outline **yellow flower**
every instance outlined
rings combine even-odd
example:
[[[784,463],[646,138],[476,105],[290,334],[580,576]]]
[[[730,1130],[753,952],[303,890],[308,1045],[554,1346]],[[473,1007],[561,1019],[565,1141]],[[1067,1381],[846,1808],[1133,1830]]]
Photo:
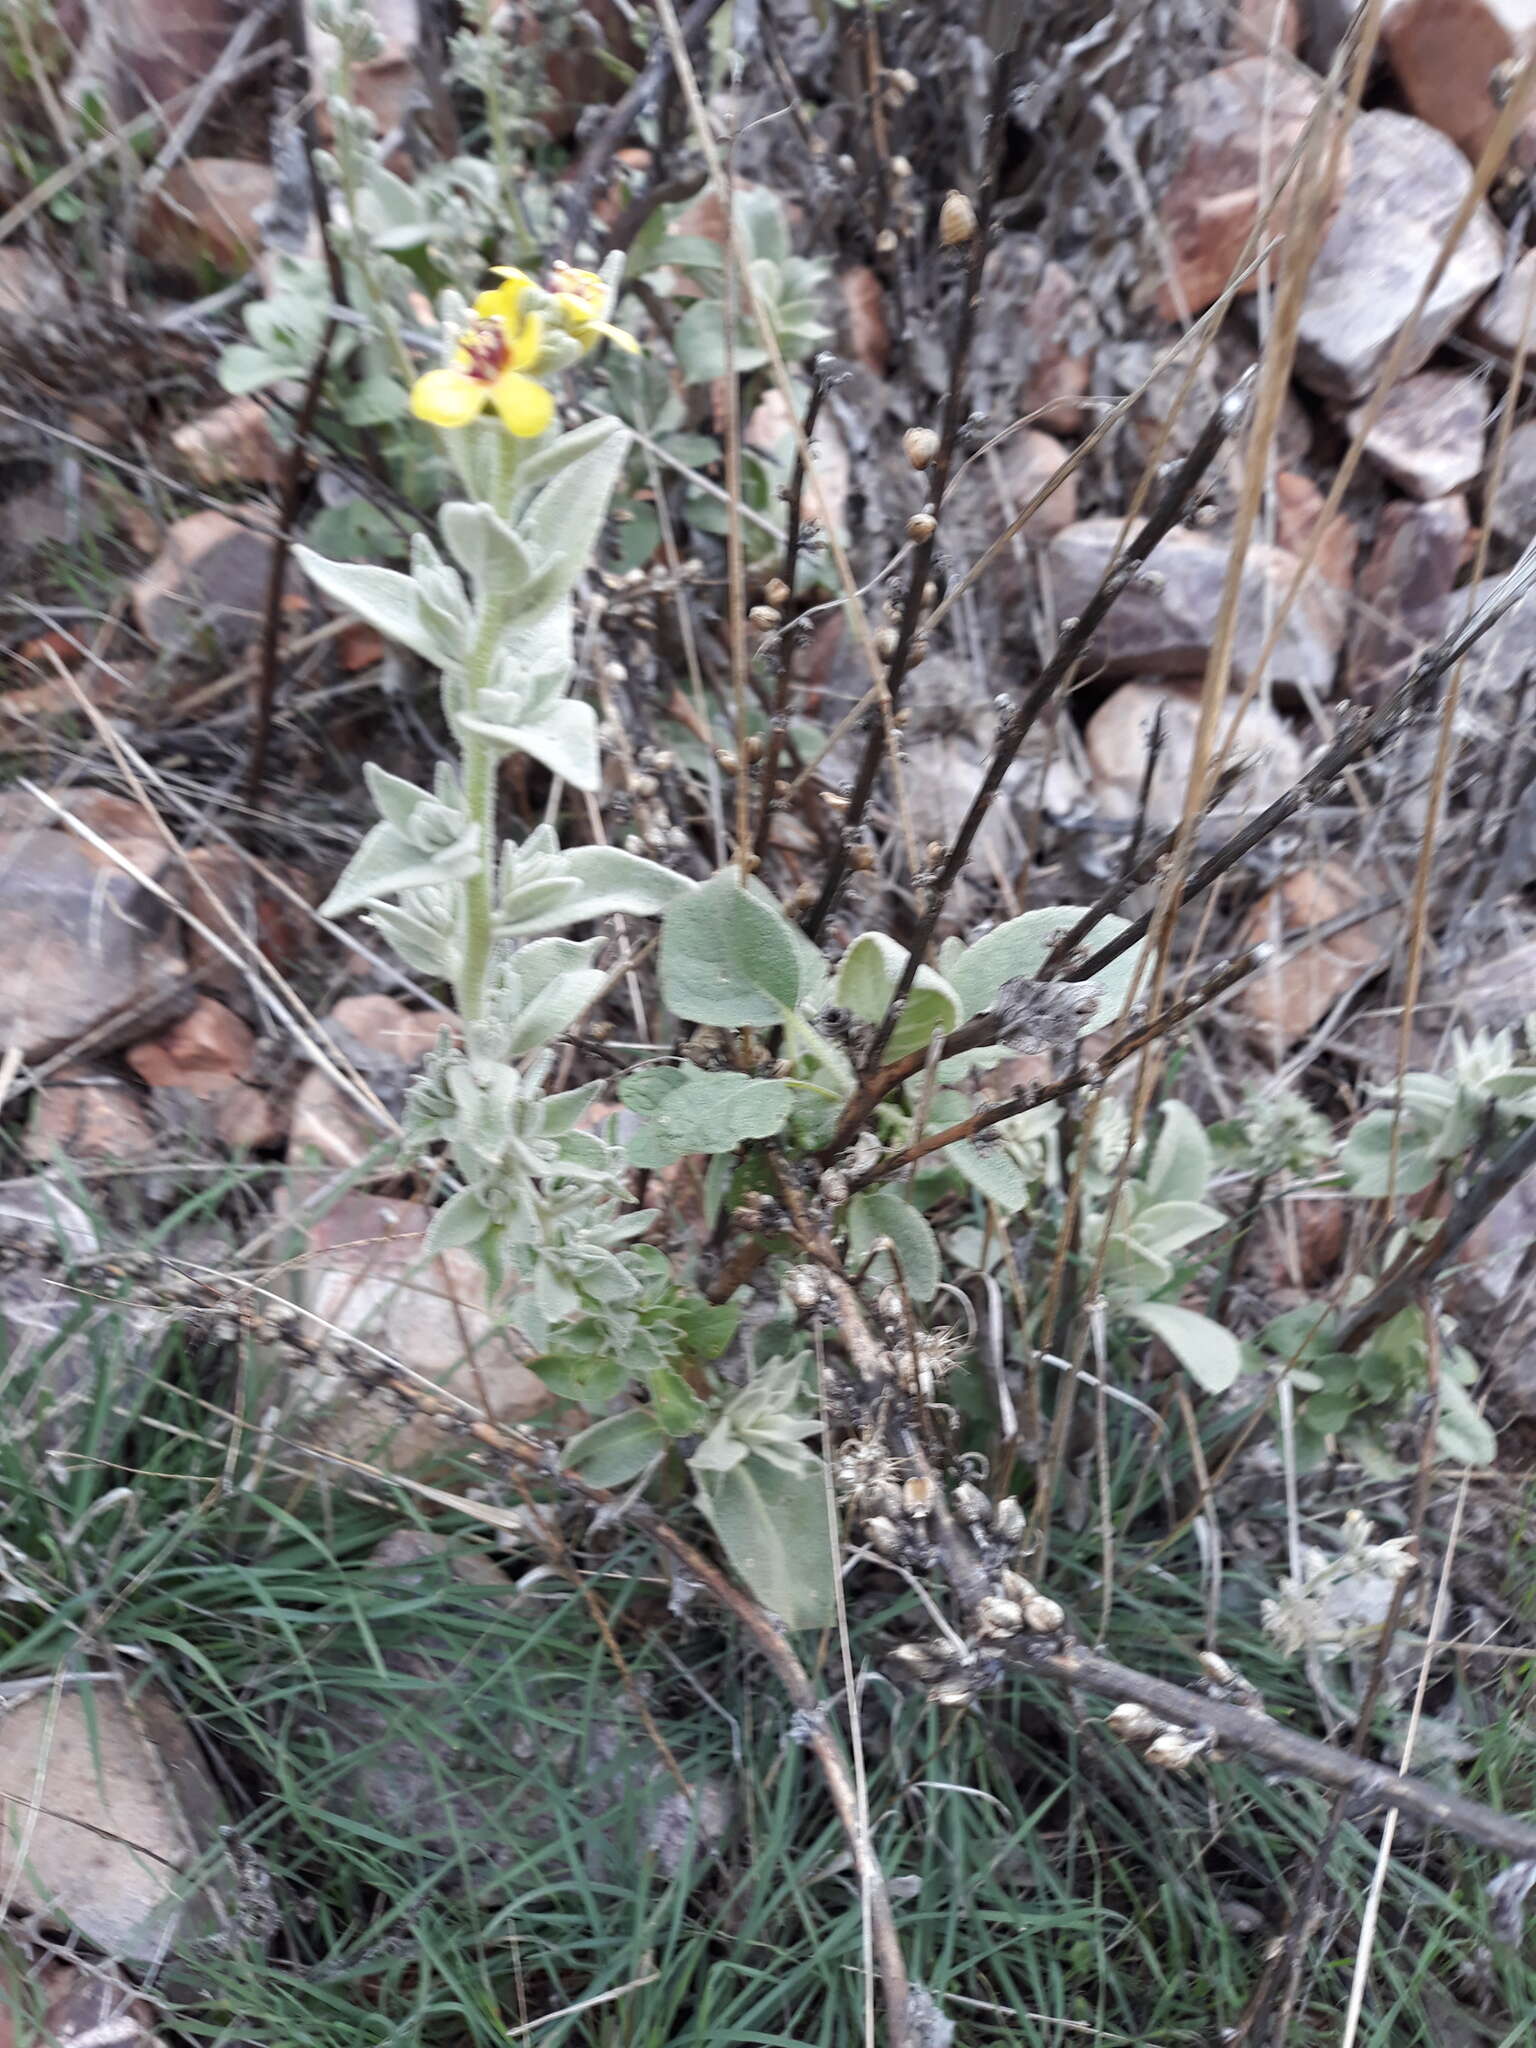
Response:
[[[603,336],[627,352],[639,353],[639,343],[630,335],[603,318],[608,309],[609,293],[604,281],[598,274],[577,269],[557,260],[552,266],[550,290],[554,305],[567,331],[582,343],[583,349],[589,351]]]
[[[492,404],[509,432],[520,438],[533,438],[545,431],[554,417],[555,403],[551,392],[527,372],[540,357],[544,324],[537,313],[523,313],[521,302],[532,281],[519,272],[503,272],[506,282],[475,300],[475,319],[456,343],[452,364],[423,374],[411,389],[410,402],[413,415],[442,428],[460,428],[478,418],[488,403]]]

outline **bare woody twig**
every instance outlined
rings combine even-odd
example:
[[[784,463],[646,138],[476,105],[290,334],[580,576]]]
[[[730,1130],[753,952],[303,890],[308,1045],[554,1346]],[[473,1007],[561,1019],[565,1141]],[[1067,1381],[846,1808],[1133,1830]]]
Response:
[[[1288,790],[1227,839],[1187,879],[1179,894],[1178,907],[1186,906],[1305,807],[1322,796],[1352,765],[1393,738],[1406,720],[1419,711],[1440,679],[1536,584],[1536,544],[1530,544],[1501,586],[1464,623],[1421,657],[1397,689],[1380,706],[1352,726],[1345,728],[1306,773]],[[1072,979],[1085,979],[1104,970],[1148,933],[1154,914],[1148,911],[1073,970]]]
[[[804,920],[804,931],[813,940],[819,936],[848,872],[852,852],[884,755],[888,717],[896,710],[912,658],[937,545],[938,529],[966,407],[968,368],[1007,127],[1008,96],[1015,53],[1010,47],[996,58],[984,169],[976,203],[976,222],[969,241],[964,293],[955,331],[948,389],[936,453],[928,470],[929,498],[922,537],[916,539],[895,643],[884,678],[885,698],[870,715],[865,746],[843,819],[843,829],[816,901]]]
[[[1219,403],[1190,451],[1179,464],[1145,522],[1108,569],[1078,618],[1066,622],[1051,657],[1033,686],[1002,725],[981,782],[934,881],[926,910],[913,938],[909,956],[865,1062],[866,1072],[878,1064],[937,928],[950,890],[964,867],[979,830],[1020,747],[1050,700],[1072,675],[1107,613],[1164,537],[1179,523],[1194,499],[1209,468],[1242,417],[1255,375],[1249,370]]]

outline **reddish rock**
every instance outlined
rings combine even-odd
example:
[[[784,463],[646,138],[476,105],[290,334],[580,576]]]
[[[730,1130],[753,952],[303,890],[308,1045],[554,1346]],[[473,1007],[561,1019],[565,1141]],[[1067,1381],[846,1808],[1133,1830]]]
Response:
[[[856,265],[839,273],[837,282],[841,298],[847,354],[875,376],[884,379],[888,366],[890,338],[884,303],[884,290],[876,273],[869,265]]]
[[[1255,55],[1201,75],[1176,88],[1169,105],[1171,124],[1179,138],[1177,166],[1163,198],[1161,218],[1171,259],[1171,274],[1158,293],[1158,309],[1168,320],[1203,311],[1226,289],[1251,232],[1273,194],[1282,169],[1314,108],[1319,84],[1296,65]],[[1268,215],[1267,231],[1271,236],[1289,231],[1297,182],[1293,177]],[[1340,155],[1341,183],[1349,168],[1349,144]],[[1256,274],[1242,289],[1257,289]]]
[[[1365,884],[1342,864],[1330,863],[1293,873],[1261,897],[1242,928],[1240,947],[1269,942],[1277,947],[1274,957],[1239,989],[1233,1006],[1254,1028],[1261,1046],[1275,1058],[1314,1030],[1342,998],[1379,972],[1389,957],[1392,921],[1379,914],[1345,926],[1325,939],[1301,944],[1305,934],[1361,906],[1369,896]]]
[[[1051,435],[1034,428],[1020,428],[986,456],[986,468],[1004,517],[1010,522],[1035,495],[1056,477],[1054,488],[1021,530],[1033,540],[1047,540],[1073,523],[1076,517],[1077,481],[1075,470],[1060,474],[1070,455],[1065,445]]]
[[[259,635],[264,619],[271,541],[222,512],[207,508],[175,522],[167,529],[161,554],[133,586],[132,599],[136,621],[150,643],[164,650],[179,651],[209,640],[230,657],[239,653]]]
[[[343,999],[337,1003],[324,1020],[325,1033],[352,1062],[372,1072],[390,1066],[404,1073],[417,1067],[434,1047],[444,1027],[456,1028],[457,1020],[445,1012],[406,1006],[386,994],[366,994]]]
[[[1393,388],[1364,441],[1365,452],[1378,469],[1402,490],[1419,499],[1435,499],[1463,489],[1475,479],[1483,465],[1488,396],[1483,379],[1455,372],[1429,370],[1403,380]],[[1351,435],[1358,434],[1366,409],[1360,406],[1348,414],[1346,424]]]
[[[826,515],[836,530],[843,531],[852,468],[847,446],[835,421],[823,410],[813,442],[816,476],[824,496]],[[747,445],[767,453],[780,451],[792,459],[795,442],[792,413],[777,388],[770,388],[755,406],[742,431]],[[806,482],[804,506],[806,518],[822,517],[815,488]]]
[[[1524,341],[1528,362],[1536,350],[1536,248],[1521,254],[1491,292],[1473,308],[1464,330],[1477,344],[1511,361]]]
[[[1279,546],[1299,558],[1304,554],[1325,508],[1325,495],[1312,480],[1300,472],[1284,470],[1274,476],[1275,534]],[[1316,557],[1317,572],[1334,587],[1346,592],[1352,589],[1359,537],[1347,515],[1336,511],[1328,521]]]
[[[43,1163],[63,1157],[80,1164],[137,1164],[153,1156],[157,1143],[136,1091],[120,1077],[87,1067],[66,1066],[38,1089],[25,1147],[29,1156]]]
[[[267,960],[280,964],[291,963],[303,950],[310,931],[299,910],[271,884],[249,859],[232,847],[212,846],[190,850],[174,877],[177,896],[191,916],[244,960],[248,955],[242,936]],[[185,929],[188,969],[200,989],[232,997],[245,997],[250,972],[227,957],[190,923]],[[295,875],[292,886],[301,896],[309,885],[305,877]]]
[[[171,442],[191,473],[202,483],[214,489],[232,483],[274,485],[283,473],[283,459],[273,438],[266,409],[253,395],[233,398],[175,430]]]
[[[161,1022],[185,1001],[186,971],[170,911],[150,890],[63,829],[0,829],[0,957],[7,965],[0,982],[0,1045],[21,1047],[24,1057],[35,1061],[75,1044],[95,1052],[109,1050]]]
[[[1487,507],[1487,517],[1494,533],[1522,548],[1536,535],[1536,421],[1527,421],[1513,428],[1506,444],[1497,486]]]
[[[58,266],[20,247],[0,247],[0,319],[26,326],[57,317],[68,310],[68,294]]]
[[[1294,55],[1299,50],[1302,24],[1300,0],[1237,0],[1229,19],[1228,45],[1236,54],[1246,56],[1277,49]]]
[[[112,113],[121,118],[177,100],[204,82],[215,69],[240,18],[239,0],[92,0],[84,15],[89,26],[64,97],[77,106],[88,91],[100,95],[103,87]]]
[[[414,96],[421,105],[429,99],[419,64],[422,27],[418,0],[368,0],[367,9],[380,33],[384,45],[378,56],[354,66],[352,97],[372,115],[382,136],[388,136],[401,127]],[[325,76],[337,60],[336,38],[315,26],[312,8],[306,3],[310,60],[317,76]]]
[[[527,1419],[550,1405],[550,1394],[522,1360],[526,1351],[500,1318],[487,1313],[484,1271],[467,1251],[452,1249],[433,1261],[422,1258],[422,1242],[431,1212],[421,1205],[353,1193],[343,1197],[308,1228],[306,1254],[299,1268],[305,1305],[328,1322],[375,1344],[382,1352],[478,1405],[483,1392],[493,1418],[505,1424]],[[313,1434],[324,1445],[401,1471],[443,1452],[444,1434],[421,1419],[398,1420],[351,1382],[313,1372],[301,1376],[304,1391],[317,1407]]]
[[[1154,551],[1144,575],[1132,581],[1110,611],[1092,649],[1109,675],[1188,675],[1203,673],[1215,633],[1230,548],[1221,538],[1177,527]],[[1285,622],[1271,657],[1269,681],[1305,686],[1323,695],[1331,690],[1345,623],[1339,593],[1315,571]],[[1233,653],[1233,676],[1243,681],[1252,673],[1272,620],[1298,568],[1295,558],[1279,548],[1256,544],[1249,549],[1244,568]],[[1065,528],[1049,545],[1056,610],[1063,617],[1080,614],[1099,584],[1121,539],[1122,520],[1096,517]]]
[[[399,1112],[409,1077],[431,1051],[444,1027],[456,1028],[457,1020],[444,1013],[407,1007],[385,994],[350,997],[338,1003],[323,1021],[325,1035],[392,1114]],[[288,1164],[297,1169],[331,1171],[358,1166],[385,1136],[386,1121],[372,1115],[323,1068],[316,1066],[304,1074],[293,1097],[287,1149]]]
[[[1181,819],[1194,761],[1201,691],[1197,684],[1129,683],[1109,696],[1088,721],[1083,738],[1093,775],[1092,796],[1098,815],[1122,822],[1136,816],[1154,728],[1161,713],[1161,743],[1147,798],[1146,819],[1154,830],[1166,830]],[[1222,804],[1221,818],[1229,823],[1268,804],[1294,782],[1303,767],[1302,747],[1289,726],[1269,707],[1256,700],[1242,712],[1227,761],[1245,760],[1246,770]],[[1216,743],[1218,751],[1231,729],[1231,710],[1221,720]]]
[[[1382,15],[1380,40],[1412,111],[1457,143],[1474,162],[1490,138],[1501,110],[1493,88],[1500,67],[1522,64],[1536,53],[1536,10],[1528,0],[1389,0]],[[1528,113],[1515,138],[1515,153],[1525,166],[1536,160],[1536,118]]]
[[[125,1056],[131,1069],[154,1090],[162,1112],[206,1130],[232,1150],[249,1151],[269,1147],[281,1137],[282,1124],[268,1094],[248,1082],[256,1051],[255,1035],[232,1011],[211,998],[202,998],[189,1013],[160,1037],[131,1047]]]
[[[248,270],[263,248],[263,236],[257,215],[273,201],[276,180],[269,166],[240,159],[202,157],[174,165],[145,208],[138,234],[139,251],[150,261],[163,267],[194,273],[204,264],[229,275]]]
[[[1438,262],[1445,236],[1471,185],[1470,167],[1452,143],[1420,120],[1378,109],[1355,118],[1351,131],[1352,156],[1339,204],[1311,269],[1298,328],[1298,374],[1319,393],[1352,401],[1366,396],[1400,334],[1408,325],[1421,290]],[[1399,370],[1403,375],[1420,367],[1500,275],[1503,235],[1487,205],[1479,204],[1423,307]]]
[[[202,1099],[215,1098],[231,1079],[244,1077],[255,1054],[255,1036],[248,1026],[221,1003],[205,997],[163,1035],[131,1047],[126,1055],[127,1063],[149,1087],[178,1087]]]
[[[1463,546],[1471,528],[1465,498],[1455,496],[1425,503],[1395,502],[1383,510],[1374,547],[1358,579],[1359,606],[1351,639],[1348,670],[1351,693],[1372,698],[1402,675],[1407,664],[1444,631],[1447,602],[1460,568]]]
[[[1017,413],[1052,433],[1075,433],[1084,427],[1087,409],[1081,403],[1091,384],[1094,317],[1071,272],[1058,262],[1046,262],[1025,310],[1022,332],[1024,375],[1015,400]]]

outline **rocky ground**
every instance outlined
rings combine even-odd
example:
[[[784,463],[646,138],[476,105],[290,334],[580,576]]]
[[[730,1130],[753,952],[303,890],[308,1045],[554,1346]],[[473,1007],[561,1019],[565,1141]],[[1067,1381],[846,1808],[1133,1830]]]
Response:
[[[364,757],[424,764],[441,747],[430,692],[408,657],[329,609],[295,572],[271,587],[285,451],[262,397],[223,398],[213,372],[242,300],[269,287],[288,203],[270,142],[292,102],[279,15],[121,1],[45,19],[54,85],[17,90],[29,136],[95,79],[108,125],[176,107],[188,122],[121,179],[105,149],[72,143],[50,181],[19,150],[0,181],[1,543],[0,1070],[5,1214],[47,1215],[78,1244],[173,1231],[180,1255],[213,1263],[280,1256],[302,1302],[515,1422],[549,1410],[549,1395],[487,1313],[479,1270],[462,1252],[419,1265],[428,1186],[379,1167],[409,1078],[445,1023],[442,1004],[316,910],[357,833]],[[1520,113],[1536,27],[1504,0],[1388,0],[1353,112],[1324,121],[1354,62],[1338,0],[1157,1],[1114,8],[1068,0],[1028,43],[972,354],[965,464],[942,558],[949,590],[1007,527],[1002,557],[958,597],[910,691],[904,818],[887,790],[877,820],[891,849],[857,915],[903,921],[901,840],[947,843],[990,746],[997,696],[1018,690],[1096,587],[1149,471],[1185,453],[1218,397],[1283,338],[1295,361],[1275,407],[1232,624],[1229,736],[1239,768],[1206,827],[1212,834],[1262,807],[1489,591],[1536,536],[1536,419],[1525,419],[1526,357],[1536,334],[1536,112]],[[1515,607],[1463,664],[1448,759],[1432,726],[1382,779],[1352,780],[1235,868],[1186,940],[1189,963],[1273,937],[1276,955],[1225,1007],[1192,1086],[1214,1108],[1276,1071],[1341,1118],[1404,1065],[1436,1066],[1450,1030],[1520,1026],[1536,1007],[1534,597]],[[976,186],[985,78],[968,13],[854,14],[773,0],[736,104],[738,176],[788,199],[801,248],[834,266],[826,315],[840,360],[818,436],[856,579],[879,595],[917,500],[902,435],[937,416],[960,287],[933,230],[945,191]],[[1140,835],[1180,819],[1235,537],[1256,484],[1234,456],[1109,618],[1073,691],[1032,739],[984,833],[956,922],[1096,892]],[[1536,1183],[1526,1182],[1484,1224],[1456,1286],[1506,1432],[1503,1480],[1517,1492],[1536,1429],[1536,1337],[1528,1263]],[[605,572],[592,655],[633,735],[677,729],[684,665],[672,582],[654,566]],[[378,0],[388,47],[360,87],[409,163],[457,113],[444,89],[436,12]],[[15,1365],[44,1346],[59,1399],[88,1383],[45,1267],[17,1263],[0,1280]],[[829,605],[796,653],[798,715],[827,732],[864,687],[856,649]],[[172,1863],[187,1853],[152,1785],[169,1744],[105,1702],[104,1739],[147,1807],[113,1819]],[[568,177],[615,86],[587,50],[552,77],[547,176]],[[330,1447],[405,1469],[424,1441],[331,1387],[318,1431]],[[845,742],[776,829],[774,857],[788,889],[816,871],[822,800],[852,769]],[[1321,1287],[1351,1256],[1344,1218],[1321,1205],[1269,1290]],[[270,770],[247,791],[249,706],[275,601],[282,687]],[[722,669],[719,539],[688,531],[694,629],[712,674]],[[309,459],[305,501],[316,508],[371,487],[322,446]],[[1215,344],[1193,367],[1160,359],[1249,270]],[[0,1722],[0,1763],[36,1761],[42,1695]],[[648,155],[632,144],[600,207],[611,228]],[[85,1738],[72,1705],[50,1735],[69,1764]],[[746,431],[767,447],[785,426],[765,400]],[[1308,172],[1277,204],[1277,178],[1298,149]],[[144,2038],[125,1990],[112,2040]],[[853,21],[886,38],[874,78]],[[1312,240],[1316,251],[1298,282],[1283,252]],[[703,201],[673,231],[710,233]],[[690,402],[706,433],[718,393]],[[680,857],[707,871],[702,835]]]

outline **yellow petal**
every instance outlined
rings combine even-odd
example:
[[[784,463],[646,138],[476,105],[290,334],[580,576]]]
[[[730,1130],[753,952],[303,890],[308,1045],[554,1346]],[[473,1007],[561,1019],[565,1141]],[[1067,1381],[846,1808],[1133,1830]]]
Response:
[[[475,419],[483,410],[489,391],[487,385],[451,368],[440,368],[426,373],[415,382],[410,395],[410,409],[416,417],[443,428],[461,427]]]
[[[625,352],[632,353],[641,353],[641,345],[630,333],[604,321],[593,322],[595,330],[604,336]]]
[[[491,400],[508,431],[518,438],[532,438],[542,433],[554,418],[555,404],[552,393],[537,381],[515,370],[507,370],[490,389]]]
[[[542,344],[543,322],[537,314],[530,314],[509,333],[510,355],[509,369],[526,370],[538,358]]]
[[[528,274],[515,267],[505,266],[492,266],[492,274],[512,281],[525,287],[534,281]]]

